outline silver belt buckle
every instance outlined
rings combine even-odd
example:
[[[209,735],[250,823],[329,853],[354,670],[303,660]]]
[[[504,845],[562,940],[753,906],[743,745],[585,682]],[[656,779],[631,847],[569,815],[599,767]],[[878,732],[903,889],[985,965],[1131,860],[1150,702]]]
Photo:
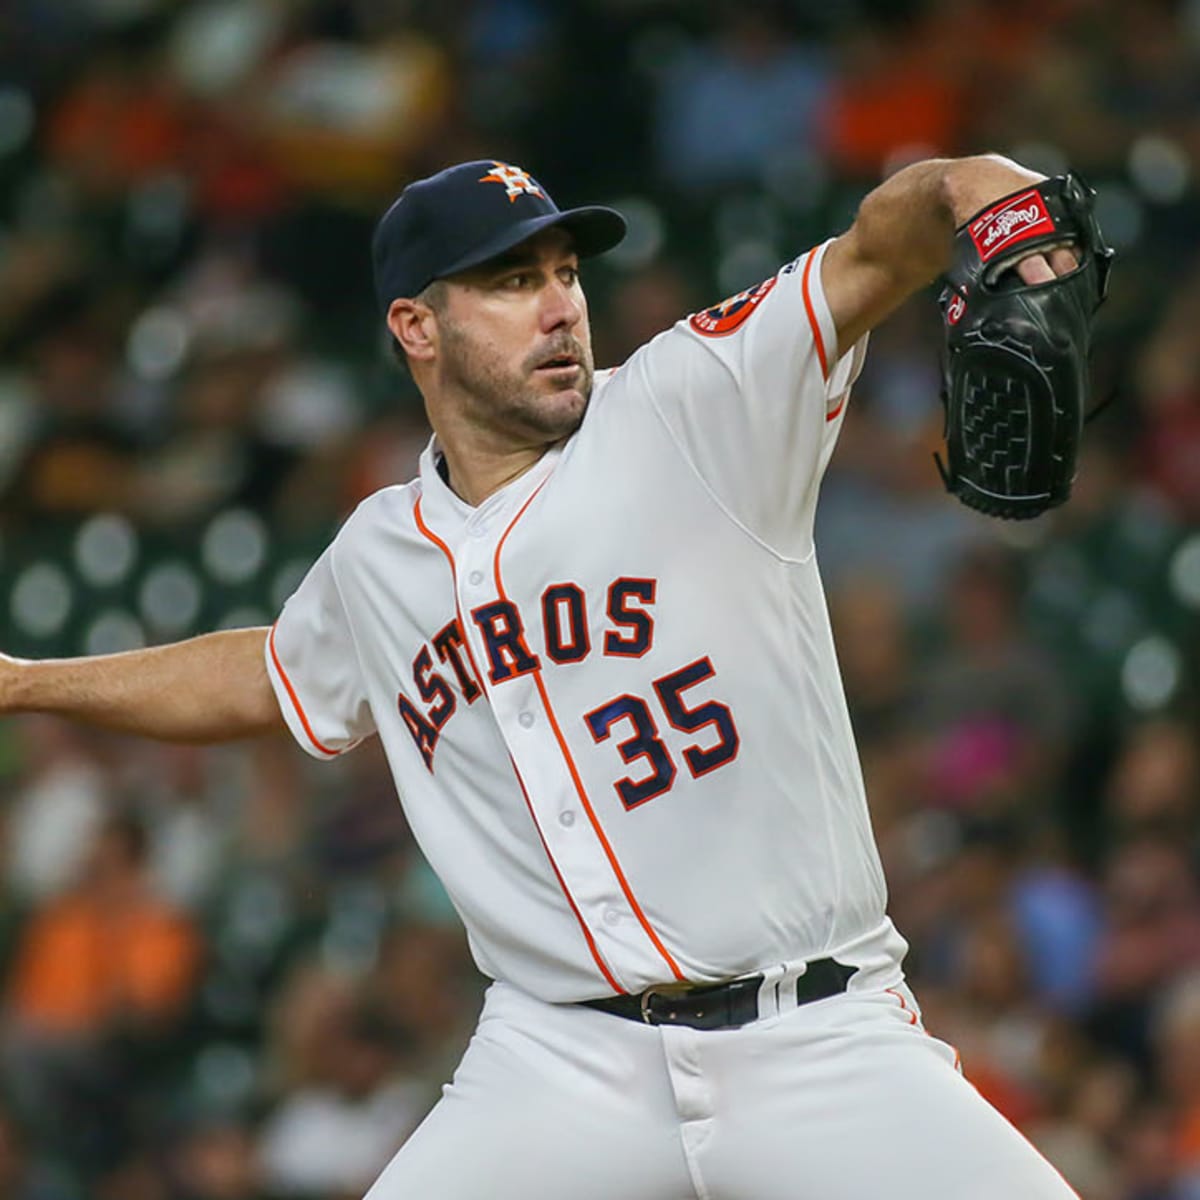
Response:
[[[683,995],[692,990],[694,985],[686,982],[652,986],[644,989],[639,998],[639,1008],[643,1022],[648,1025],[655,1025],[649,1006],[651,999],[656,995],[667,997],[677,994]]]

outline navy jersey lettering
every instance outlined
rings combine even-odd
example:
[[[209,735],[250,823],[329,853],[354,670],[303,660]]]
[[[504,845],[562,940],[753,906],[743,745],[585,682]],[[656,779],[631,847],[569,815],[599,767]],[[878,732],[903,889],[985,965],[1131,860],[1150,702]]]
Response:
[[[468,705],[474,702],[480,694],[480,687],[471,676],[468,662],[464,659],[464,646],[462,630],[456,618],[450,622],[433,637],[432,643],[438,655],[439,660],[451,666],[462,694]]]
[[[609,617],[621,632],[611,631],[605,634],[604,653],[611,656],[641,657],[650,649],[653,639],[654,622],[646,607],[654,604],[656,595],[656,580],[640,578],[619,578],[609,587],[607,611]]]
[[[514,604],[507,600],[498,600],[474,609],[471,614],[484,639],[489,661],[489,678],[493,684],[540,669],[540,661],[528,648],[520,615]]]
[[[428,717],[436,729],[440,730],[456,709],[456,701],[453,693],[443,677],[433,670],[432,658],[429,646],[423,646],[413,662],[413,676],[421,697],[429,706]]]
[[[542,597],[542,606],[546,652],[555,663],[577,662],[586,657],[591,648],[587,622],[585,598],[582,589],[574,583],[562,583],[547,588]]]
[[[439,736],[439,729],[403,695],[399,695],[398,700],[399,712],[415,743],[428,770],[432,773],[434,756]]]

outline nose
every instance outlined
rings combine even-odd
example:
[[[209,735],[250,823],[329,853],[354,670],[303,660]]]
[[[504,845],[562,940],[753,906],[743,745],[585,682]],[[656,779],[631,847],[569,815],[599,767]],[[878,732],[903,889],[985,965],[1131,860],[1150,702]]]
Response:
[[[583,308],[576,290],[556,278],[543,289],[541,312],[541,329],[545,334],[560,329],[572,330],[580,321],[583,314]]]

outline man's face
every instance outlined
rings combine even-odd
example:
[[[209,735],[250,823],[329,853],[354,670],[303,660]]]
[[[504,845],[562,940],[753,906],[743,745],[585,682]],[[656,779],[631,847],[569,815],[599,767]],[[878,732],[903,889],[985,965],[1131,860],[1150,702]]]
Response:
[[[580,425],[592,390],[593,366],[586,302],[578,277],[578,261],[568,236],[562,230],[548,230],[495,260],[446,280],[443,303],[437,308],[438,348],[435,366],[438,391],[444,397],[454,396],[461,420],[505,438],[535,445],[550,444],[571,435]]]

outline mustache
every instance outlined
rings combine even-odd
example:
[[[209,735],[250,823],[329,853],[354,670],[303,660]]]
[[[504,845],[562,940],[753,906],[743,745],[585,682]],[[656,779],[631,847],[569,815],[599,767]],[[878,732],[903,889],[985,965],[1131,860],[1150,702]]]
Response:
[[[586,369],[590,367],[590,360],[585,347],[579,340],[569,335],[556,338],[540,347],[527,358],[524,365],[529,372],[556,358],[569,357]]]

